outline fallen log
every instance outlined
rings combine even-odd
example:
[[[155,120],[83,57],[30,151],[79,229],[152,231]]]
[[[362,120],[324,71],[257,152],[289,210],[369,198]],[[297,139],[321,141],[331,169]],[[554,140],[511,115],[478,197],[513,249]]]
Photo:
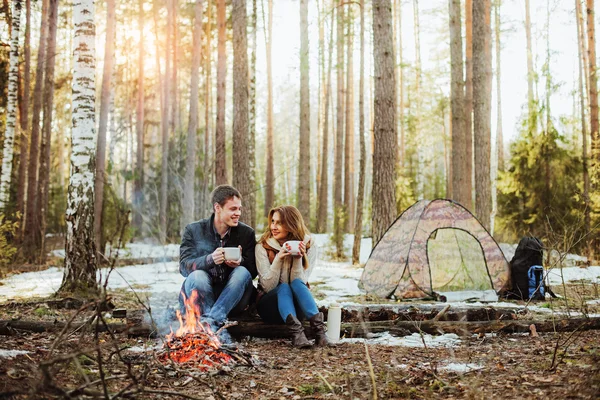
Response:
[[[416,321],[412,322],[396,320],[390,321],[376,321],[361,323],[341,323],[341,336],[359,338],[386,331],[398,337],[420,332],[432,334],[454,333],[460,335],[466,335],[495,332],[512,333],[523,333],[530,332],[530,325],[534,324],[537,332],[565,332],[579,330],[600,330],[600,318],[576,318],[578,319],[544,320],[470,321]],[[266,324],[260,321],[244,321],[228,329],[231,335],[237,338],[247,337],[245,336],[267,338],[284,338],[289,336],[287,327],[283,325]],[[22,332],[57,332],[64,328],[65,322],[24,321],[26,320],[4,321],[0,320],[0,335],[13,335]],[[145,322],[134,325],[119,323],[112,323],[107,325],[113,332],[125,334],[134,337],[155,337],[167,333],[168,329],[160,331],[154,326]],[[309,326],[305,323],[305,332],[310,339],[314,336]],[[82,329],[85,323],[70,324],[72,329]],[[106,327],[100,323],[98,327],[101,332],[106,331]],[[88,329],[92,332],[95,327],[88,325]]]

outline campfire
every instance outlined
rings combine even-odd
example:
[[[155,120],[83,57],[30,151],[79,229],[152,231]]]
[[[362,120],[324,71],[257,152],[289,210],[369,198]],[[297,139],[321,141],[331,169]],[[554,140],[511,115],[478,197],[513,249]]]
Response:
[[[183,293],[186,312],[183,317],[178,309],[176,313],[180,325],[178,330],[174,332],[171,326],[171,333],[166,335],[166,340],[164,345],[165,349],[160,357],[162,361],[172,360],[178,363],[188,363],[204,371],[216,368],[220,366],[231,362],[234,359],[221,348],[221,344],[218,338],[218,332],[213,332],[208,324],[202,324],[200,319],[201,313],[199,306],[197,304],[198,293],[195,289],[188,300]]]

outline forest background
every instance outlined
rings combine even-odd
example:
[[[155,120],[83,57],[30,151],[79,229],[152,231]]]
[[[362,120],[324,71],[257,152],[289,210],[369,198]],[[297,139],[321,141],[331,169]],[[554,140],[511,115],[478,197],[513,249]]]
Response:
[[[540,236],[550,247],[594,257],[598,254],[600,148],[598,126],[594,1],[519,0],[379,1],[294,0],[204,1],[165,0],[95,1],[95,71],[94,162],[94,232],[87,235],[100,250],[120,239],[163,243],[180,241],[180,232],[187,223],[210,215],[209,193],[218,183],[233,183],[244,195],[244,221],[263,231],[267,209],[278,204],[296,204],[313,232],[332,232],[332,244],[341,258],[343,233],[370,236],[375,244],[398,214],[419,199],[452,198],[471,210],[499,241],[516,242],[522,235]],[[43,263],[55,237],[64,244],[69,181],[72,171],[73,54],[75,37],[72,1],[45,0],[3,1],[0,10],[0,124],[3,153],[1,198],[3,214],[2,267],[25,263]]]

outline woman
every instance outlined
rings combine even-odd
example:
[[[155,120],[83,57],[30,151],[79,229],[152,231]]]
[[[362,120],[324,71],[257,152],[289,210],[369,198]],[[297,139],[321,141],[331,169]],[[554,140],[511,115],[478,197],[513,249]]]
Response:
[[[304,317],[308,318],[316,338],[315,343],[318,347],[328,345],[322,313],[318,311],[316,303],[308,287],[307,280],[315,264],[317,255],[317,249],[298,209],[293,206],[280,206],[270,210],[268,218],[269,228],[262,236],[256,246],[256,262],[259,278],[259,293],[263,295],[259,299],[257,306],[258,313],[265,322],[274,323],[285,323],[289,328],[292,338],[293,346],[302,348],[312,346],[305,335],[302,325],[299,320]],[[292,240],[299,241],[299,255],[292,255],[290,246],[285,243]]]

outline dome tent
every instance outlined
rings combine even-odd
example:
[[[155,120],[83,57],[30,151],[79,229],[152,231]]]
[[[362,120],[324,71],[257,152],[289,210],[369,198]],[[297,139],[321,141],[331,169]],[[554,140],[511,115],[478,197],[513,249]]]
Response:
[[[510,288],[510,267],[497,243],[470,211],[452,200],[437,199],[432,201],[422,200],[414,204],[402,213],[390,227],[374,248],[366,264],[360,281],[364,290],[369,294],[384,298],[393,296],[400,299],[419,298],[438,298],[440,292],[475,291],[493,290],[500,295]]]

